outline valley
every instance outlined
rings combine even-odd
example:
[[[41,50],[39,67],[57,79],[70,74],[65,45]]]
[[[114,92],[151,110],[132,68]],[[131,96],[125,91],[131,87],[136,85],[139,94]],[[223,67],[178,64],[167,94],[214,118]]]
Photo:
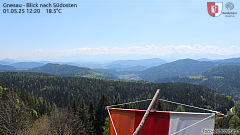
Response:
[[[23,104],[27,104],[27,108],[24,112],[30,109],[32,115],[29,115],[27,121],[36,123],[39,120],[46,120],[51,119],[60,112],[62,116],[58,119],[63,120],[66,116],[81,120],[78,131],[90,134],[104,134],[108,127],[103,128],[108,120],[106,111],[103,109],[108,105],[133,101],[151,98],[157,89],[161,89],[159,98],[219,111],[227,115],[226,117],[216,120],[216,127],[220,128],[224,127],[228,128],[235,117],[240,115],[240,87],[239,83],[240,69],[240,64],[239,59],[201,61],[190,59],[184,59],[171,62],[164,62],[154,58],[153,61],[142,60],[134,61],[117,61],[110,63],[92,65],[88,67],[82,67],[75,63],[68,64],[51,62],[53,63],[27,62],[17,62],[13,60],[13,62],[0,61],[0,94],[0,100],[3,101],[1,107],[6,106],[9,100],[21,100]],[[178,110],[179,106],[159,102],[155,109],[160,110]],[[148,103],[121,106],[123,108],[130,108],[147,109]],[[32,127],[26,131],[20,131],[22,133],[38,131]],[[46,129],[46,133],[53,133],[55,127]],[[200,111],[184,107],[180,110],[189,111]],[[159,65],[155,64],[156,60],[161,63]],[[7,112],[0,112],[0,115]],[[12,95],[17,95],[18,99]],[[96,68],[88,68],[92,66]]]

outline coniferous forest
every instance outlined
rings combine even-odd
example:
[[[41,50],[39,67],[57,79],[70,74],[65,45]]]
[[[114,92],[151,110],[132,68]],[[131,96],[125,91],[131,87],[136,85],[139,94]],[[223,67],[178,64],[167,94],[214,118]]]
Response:
[[[240,98],[240,81],[239,83],[240,77],[239,79],[240,73],[240,66],[238,65],[226,65],[224,66],[219,66],[211,69],[196,76],[188,76],[180,77],[178,76],[170,78],[159,78],[159,79],[155,81],[159,83],[176,82],[181,82],[194,84],[207,86],[207,87],[217,91],[218,92],[223,95],[231,96],[237,100],[239,100]]]
[[[157,89],[161,89],[159,98],[165,99],[196,106],[219,111],[225,114],[234,106],[234,100],[230,97],[222,96],[216,92],[204,86],[184,83],[160,83],[138,82],[119,81],[77,77],[61,77],[43,73],[13,72],[0,72],[0,98],[1,102],[0,123],[0,134],[34,134],[38,133],[45,134],[81,134],[100,135],[108,133],[108,125],[107,112],[104,108],[108,105],[151,98],[152,98]],[[164,104],[160,102],[156,105],[156,109],[161,110],[175,110],[180,111],[184,110],[189,111],[200,111],[187,108],[180,108],[176,105]],[[230,123],[232,118],[239,119],[237,115],[233,117],[231,115],[226,119],[220,119],[216,121],[216,127],[233,127]],[[146,109],[149,103],[145,103],[122,106],[122,108],[129,108]],[[238,112],[238,107],[234,107],[235,111]]]

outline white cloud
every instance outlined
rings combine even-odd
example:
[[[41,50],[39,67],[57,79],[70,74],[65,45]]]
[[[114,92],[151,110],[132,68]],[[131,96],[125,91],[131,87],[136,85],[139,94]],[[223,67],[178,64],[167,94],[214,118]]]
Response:
[[[135,54],[152,55],[156,55],[161,56],[174,54],[179,53],[191,54],[192,53],[202,54],[206,53],[213,54],[226,55],[230,55],[238,53],[240,53],[240,46],[232,46],[228,48],[223,48],[216,46],[209,46],[211,45],[202,46],[197,44],[192,46],[190,45],[176,45],[158,46],[154,44],[152,45],[140,46],[120,47],[111,47],[101,46],[97,48],[84,47],[82,48],[77,48],[62,50],[41,50],[43,49],[34,50],[34,53],[40,56],[61,56],[79,54],[95,55],[106,54]]]
[[[231,46],[231,48],[235,50],[235,52],[240,53],[240,46]]]

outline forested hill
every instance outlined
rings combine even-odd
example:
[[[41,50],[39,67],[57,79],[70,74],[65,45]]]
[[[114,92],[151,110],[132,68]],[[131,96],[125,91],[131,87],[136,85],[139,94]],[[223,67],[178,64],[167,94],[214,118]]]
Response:
[[[238,79],[240,78],[239,74],[240,76],[240,65],[227,65],[223,66],[219,66],[211,69],[201,74],[203,76],[210,77],[214,77],[218,76],[230,79],[232,78],[233,79]]]
[[[45,64],[38,62],[19,62],[15,63],[9,65],[19,69],[28,69],[42,66]]]
[[[161,78],[156,81],[156,82],[160,83],[173,82],[182,82],[195,84],[202,85],[206,86],[215,90],[221,94],[225,95],[229,95],[237,99],[240,99],[240,65],[227,65],[223,66],[219,66],[211,69],[197,76],[181,77],[165,78]]]
[[[11,66],[5,65],[1,65],[0,63],[0,71],[15,71],[17,69]]]
[[[117,79],[117,76],[111,74],[99,72],[95,71],[91,69],[82,67],[67,65],[53,64],[49,63],[49,64],[44,65],[40,67],[33,68],[28,70],[28,72],[48,73],[51,74],[61,76],[65,76],[82,77],[98,78],[105,79]]]
[[[167,63],[167,61],[157,58],[153,58],[151,59],[132,60],[118,60],[110,63],[107,67],[110,68],[127,68],[135,66],[139,66],[150,67],[157,66],[162,64]],[[114,65],[118,65],[117,67]]]
[[[179,102],[193,105],[206,108],[218,110],[224,112],[233,106],[233,100],[227,97],[222,96],[206,87],[191,84],[181,83],[167,83],[161,84],[155,83],[133,82],[126,82],[109,80],[97,79],[74,77],[63,77],[48,75],[49,74],[18,72],[2,72],[0,75],[0,81],[15,88],[19,90],[25,90],[33,94],[38,97],[44,97],[47,101],[51,101],[55,102],[57,106],[61,107],[65,107],[72,102],[74,98],[78,101],[83,97],[87,104],[91,99],[96,105],[102,95],[106,95],[109,101],[109,104],[113,104],[116,102],[120,103],[124,102],[133,101],[150,98],[152,98],[155,93],[157,89],[161,89],[160,96],[162,98]]]
[[[219,60],[214,60],[214,62],[223,63],[239,63],[240,62],[240,58],[231,58],[227,59]]]
[[[207,70],[216,66],[218,64],[213,62],[207,61],[198,61],[190,59],[182,59],[184,60],[179,60],[169,63],[164,64],[154,67],[150,68],[145,70],[140,73],[140,77],[144,80],[150,81],[153,82],[160,78],[165,78],[179,76],[192,76],[200,74],[203,72],[207,71]]]

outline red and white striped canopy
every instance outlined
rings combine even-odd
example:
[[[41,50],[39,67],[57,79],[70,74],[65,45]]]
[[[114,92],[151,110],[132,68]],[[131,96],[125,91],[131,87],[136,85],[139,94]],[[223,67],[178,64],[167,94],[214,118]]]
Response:
[[[146,120],[144,125],[138,135],[170,135],[175,133],[187,127],[200,121],[201,121],[201,122],[182,131],[176,134],[179,135],[208,135],[213,134],[214,127],[215,121],[215,119],[214,114],[210,113],[197,113],[181,112],[159,111],[151,111],[148,116]],[[109,131],[110,135],[115,135],[114,127],[116,127],[115,128],[118,135],[132,135],[139,124],[141,122],[142,118],[146,111],[142,110],[123,109],[109,108],[110,114],[111,114],[111,118],[109,118]]]

